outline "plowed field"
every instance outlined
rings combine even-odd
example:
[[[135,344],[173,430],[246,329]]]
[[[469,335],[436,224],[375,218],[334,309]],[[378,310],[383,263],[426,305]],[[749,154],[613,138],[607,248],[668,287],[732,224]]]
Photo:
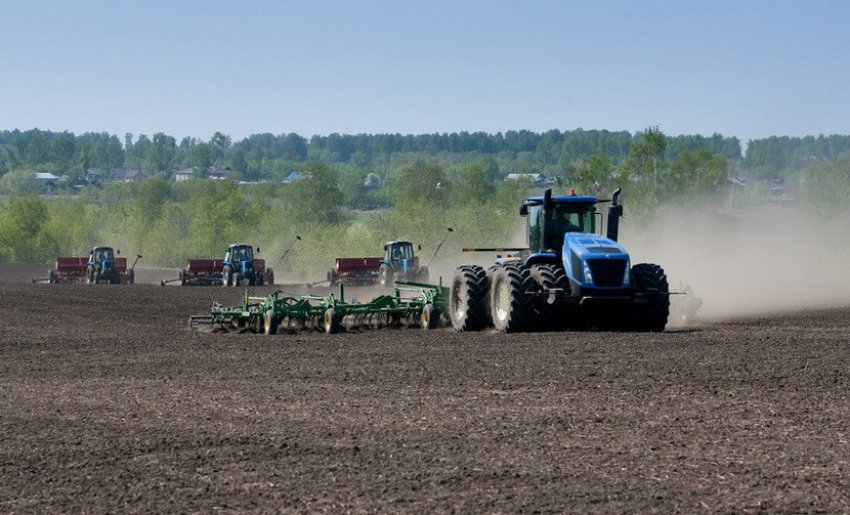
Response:
[[[850,308],[802,311],[703,324],[697,328],[653,334],[590,332],[505,334],[383,329],[335,335],[312,333],[276,336],[198,333],[187,330],[188,315],[207,312],[213,300],[235,305],[244,290],[212,287],[37,285],[27,283],[42,268],[2,265],[0,277],[0,513],[65,512],[460,512],[694,513],[703,512],[849,512],[850,503]]]

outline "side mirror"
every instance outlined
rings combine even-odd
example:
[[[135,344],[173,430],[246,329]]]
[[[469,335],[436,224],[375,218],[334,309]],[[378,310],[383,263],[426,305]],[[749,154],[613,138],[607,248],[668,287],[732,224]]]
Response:
[[[422,250],[421,244],[418,245],[418,250],[422,251],[420,250]]]
[[[259,254],[260,252],[260,247],[257,247],[256,249],[256,253]]]
[[[120,253],[120,249],[118,249],[115,251],[117,252],[115,253],[120,255],[121,251]]]
[[[388,247],[386,244],[383,246],[384,251],[385,250],[386,251]]]
[[[527,216],[528,214],[528,206],[526,205],[522,205],[519,210],[520,217],[521,216]]]

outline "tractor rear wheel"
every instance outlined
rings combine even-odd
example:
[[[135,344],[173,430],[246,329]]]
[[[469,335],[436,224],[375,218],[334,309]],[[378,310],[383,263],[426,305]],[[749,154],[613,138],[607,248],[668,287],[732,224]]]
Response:
[[[267,335],[272,335],[277,333],[279,322],[276,312],[272,308],[266,311],[264,318],[264,333]]]
[[[663,331],[668,321],[670,301],[668,280],[663,268],[658,265],[646,263],[634,265],[631,270],[631,280],[633,289],[646,297],[646,302],[633,304],[633,328],[638,331],[651,331],[658,332]]]
[[[239,287],[242,279],[242,275],[239,273],[233,273],[232,276],[232,286],[237,287]]]
[[[54,269],[53,271],[52,269],[48,271],[48,284],[53,284],[55,283],[54,274]]]
[[[228,266],[224,266],[222,272],[222,286],[228,287],[232,285],[232,269]]]
[[[455,331],[471,331],[483,329],[490,323],[489,308],[490,283],[486,274],[481,266],[469,265],[457,267],[454,275],[449,298],[449,314]]]
[[[339,332],[340,328],[340,323],[339,318],[335,312],[334,308],[329,308],[324,315],[324,319],[323,323],[326,333],[330,334],[334,334]]]
[[[428,303],[422,308],[420,323],[421,327],[428,330],[437,328],[439,324],[439,319],[440,315],[439,311],[432,303]]]
[[[135,278],[133,269],[130,269],[127,273],[127,284],[134,284],[134,278]]]
[[[531,267],[529,275],[543,294],[536,296],[536,308],[540,318],[540,325],[542,330],[557,330],[562,329],[567,325],[566,310],[566,297],[569,293],[569,285],[564,271],[560,266],[549,264],[539,264]],[[551,291],[549,295],[544,294]]]
[[[274,274],[273,270],[269,268],[265,270],[263,281],[264,279],[264,284],[270,286],[274,285]]]
[[[93,273],[92,279],[92,283],[95,284],[99,284],[101,278],[101,274],[99,271],[95,270]]]
[[[508,333],[522,331],[535,328],[536,316],[534,309],[534,298],[527,293],[536,289],[529,272],[528,268],[523,265],[507,265],[494,272],[491,299],[491,312],[494,326],[497,330]]]

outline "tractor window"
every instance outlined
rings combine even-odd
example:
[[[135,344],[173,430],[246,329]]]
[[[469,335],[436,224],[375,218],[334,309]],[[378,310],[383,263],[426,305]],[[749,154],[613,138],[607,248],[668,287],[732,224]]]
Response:
[[[408,243],[406,244],[401,244],[393,245],[390,251],[391,253],[390,258],[393,260],[411,259],[413,256],[413,249],[412,244]]]
[[[232,251],[232,257],[231,255],[233,261],[245,261],[251,259],[251,250],[246,247],[235,247]]]
[[[112,251],[108,249],[98,249],[95,253],[95,261],[110,261],[112,258]]]

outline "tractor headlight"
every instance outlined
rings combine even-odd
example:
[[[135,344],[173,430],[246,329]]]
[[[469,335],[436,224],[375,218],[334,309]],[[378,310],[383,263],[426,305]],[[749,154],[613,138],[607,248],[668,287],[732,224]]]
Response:
[[[591,270],[586,260],[583,263],[583,270],[584,282],[587,284],[593,284],[593,278]]]
[[[623,279],[623,286],[629,286],[630,284],[630,262],[626,261]]]

